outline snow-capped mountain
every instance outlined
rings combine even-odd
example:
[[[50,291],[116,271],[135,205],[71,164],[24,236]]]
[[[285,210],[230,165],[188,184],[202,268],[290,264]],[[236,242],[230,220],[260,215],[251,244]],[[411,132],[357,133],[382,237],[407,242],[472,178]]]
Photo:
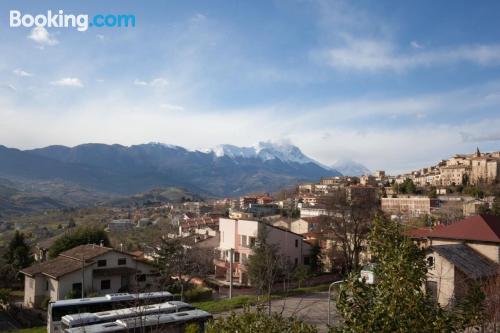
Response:
[[[360,163],[350,160],[339,160],[331,167],[346,176],[356,176],[367,175],[371,174],[371,171],[366,167]]]
[[[302,164],[313,163],[324,167],[322,164],[304,155],[300,149],[292,144],[286,143],[260,142],[256,145],[251,147],[238,147],[233,145],[225,144],[219,145],[211,149],[204,150],[207,152],[213,152],[217,157],[221,157],[225,156],[231,158],[258,158],[264,161],[278,159],[284,162],[292,162]]]
[[[194,193],[216,196],[234,196],[254,192],[270,192],[294,185],[300,182],[317,181],[322,177],[337,176],[341,173],[306,156],[297,147],[287,143],[262,142],[254,147],[238,147],[231,145],[222,145],[207,151],[191,151],[179,146],[157,143],[142,144],[130,146],[99,144],[84,144],[74,147],[54,146],[24,151],[0,146],[0,174],[8,178],[21,178],[29,180],[58,180],[107,193],[130,194],[147,191],[154,188],[173,186],[184,188]]]

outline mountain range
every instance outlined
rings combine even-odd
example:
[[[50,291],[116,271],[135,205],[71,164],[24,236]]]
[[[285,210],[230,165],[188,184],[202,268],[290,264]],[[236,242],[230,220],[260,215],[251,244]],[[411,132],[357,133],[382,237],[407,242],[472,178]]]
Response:
[[[341,173],[346,176],[358,176],[367,175],[371,174],[371,171],[363,165],[357,162],[349,160],[341,160],[333,164],[332,169],[333,168]]]
[[[262,142],[254,147],[238,147],[231,145],[223,145],[201,151],[191,151],[181,147],[158,143],[152,143],[128,146],[100,144],[84,144],[72,147],[58,145],[29,150],[22,150],[0,146],[0,177],[11,180],[26,182],[53,182],[108,195],[130,195],[164,187],[179,187],[205,197],[235,196],[252,192],[271,192],[304,181],[316,181],[323,176],[337,176],[341,173],[304,155],[298,147],[285,143]]]

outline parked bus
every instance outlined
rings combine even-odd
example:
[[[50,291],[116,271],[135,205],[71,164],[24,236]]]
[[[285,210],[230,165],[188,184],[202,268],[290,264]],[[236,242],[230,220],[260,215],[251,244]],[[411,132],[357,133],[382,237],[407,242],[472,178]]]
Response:
[[[75,328],[69,328],[64,331],[66,333],[152,333],[185,333],[186,326],[193,324],[198,326],[200,332],[205,332],[207,321],[212,320],[212,315],[202,310],[197,309],[169,314],[164,314],[150,315],[124,319],[100,324],[83,326]]]
[[[49,303],[48,307],[47,322],[47,329],[48,333],[55,333],[62,332],[61,323],[61,318],[65,315],[69,314],[98,312],[148,304],[155,304],[167,302],[173,300],[173,295],[168,292],[152,292],[150,293],[140,293],[136,294],[122,293],[109,294],[101,297],[96,297],[77,299],[61,300]]]
[[[194,310],[195,308],[190,304],[178,301],[173,301],[157,304],[152,304],[115,310],[93,313],[81,313],[66,315],[61,318],[62,328],[64,330],[70,328],[116,321],[116,320],[148,315],[181,312],[189,310]]]

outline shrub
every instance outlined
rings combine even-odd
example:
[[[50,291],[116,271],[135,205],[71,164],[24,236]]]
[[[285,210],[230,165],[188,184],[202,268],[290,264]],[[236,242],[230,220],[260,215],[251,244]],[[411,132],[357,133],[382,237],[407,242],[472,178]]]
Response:
[[[209,300],[212,299],[212,293],[213,293],[212,289],[207,288],[195,287],[197,288],[187,290],[184,296],[186,300],[190,302],[197,301]]]

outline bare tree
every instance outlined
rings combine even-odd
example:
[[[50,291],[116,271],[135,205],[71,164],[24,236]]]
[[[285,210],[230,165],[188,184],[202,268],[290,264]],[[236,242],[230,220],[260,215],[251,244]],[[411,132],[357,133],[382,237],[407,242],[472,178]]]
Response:
[[[360,265],[360,255],[365,250],[365,246],[371,222],[377,211],[377,205],[376,201],[361,197],[352,197],[347,190],[337,190],[335,193],[325,198],[326,207],[330,214],[327,219],[327,231],[333,233],[338,251],[333,251],[342,257],[340,261],[336,258],[332,258],[334,262],[339,261],[343,263],[342,272],[346,273],[354,270],[358,270]]]
[[[268,231],[263,223],[263,228],[259,229],[256,242],[253,248],[253,254],[248,259],[248,271],[250,282],[256,289],[259,296],[267,295],[268,311],[271,315],[271,294],[274,283],[276,282],[281,273],[281,265],[282,261],[278,253],[278,245],[267,243],[267,237]]]
[[[184,300],[184,292],[187,285],[191,282],[193,278],[204,278],[210,273],[213,268],[213,253],[204,249],[193,247],[186,247],[178,237],[173,239],[163,239],[159,247],[157,263],[164,284],[171,285],[176,283],[180,286],[181,300]]]

